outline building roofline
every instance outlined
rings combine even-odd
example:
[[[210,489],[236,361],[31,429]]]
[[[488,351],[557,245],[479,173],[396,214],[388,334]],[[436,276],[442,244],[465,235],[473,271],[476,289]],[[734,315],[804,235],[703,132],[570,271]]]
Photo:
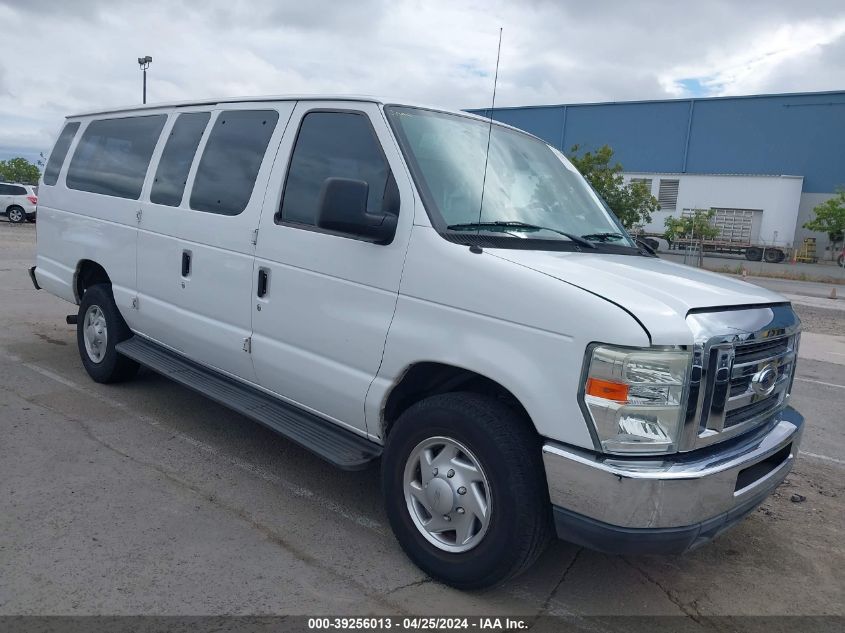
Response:
[[[832,90],[830,91],[779,93],[767,93],[748,95],[734,95],[703,97],[687,97],[664,99],[651,99],[620,101],[606,101],[571,103],[543,104],[516,106],[496,106],[493,111],[518,110],[549,108],[593,106],[626,105],[666,103],[684,103],[704,101],[737,100],[792,97],[819,96],[831,96],[836,95],[845,97],[845,90]],[[466,110],[473,113],[488,112],[491,108],[471,108]]]
[[[661,171],[633,170],[627,170],[623,169],[622,173],[626,175],[675,176],[693,177],[710,176],[751,177],[779,178],[792,179],[804,179],[804,176],[794,174],[760,173],[724,172],[683,172]]]

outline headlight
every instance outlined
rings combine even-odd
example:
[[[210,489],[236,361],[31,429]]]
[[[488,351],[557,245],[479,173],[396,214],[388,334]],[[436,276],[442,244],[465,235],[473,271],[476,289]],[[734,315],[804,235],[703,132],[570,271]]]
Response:
[[[640,350],[602,346],[593,347],[583,389],[583,402],[604,451],[611,453],[663,454],[676,451],[684,410],[685,388],[690,362],[690,352],[676,349],[650,349]]]

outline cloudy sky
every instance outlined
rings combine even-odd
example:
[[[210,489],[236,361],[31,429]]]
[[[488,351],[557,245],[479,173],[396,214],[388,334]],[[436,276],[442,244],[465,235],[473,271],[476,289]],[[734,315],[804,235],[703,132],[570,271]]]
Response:
[[[643,0],[524,0],[512,2],[444,0],[135,0],[0,0],[2,43],[0,58],[0,159],[21,155],[33,158],[50,147],[65,115],[92,108],[140,102],[141,78],[136,59],[146,54],[155,58],[149,72],[148,102],[220,96],[295,93],[348,93],[388,95],[458,108],[482,107],[489,104],[499,26],[504,28],[497,105],[513,105],[845,89],[845,4],[840,0],[701,0],[696,2]]]

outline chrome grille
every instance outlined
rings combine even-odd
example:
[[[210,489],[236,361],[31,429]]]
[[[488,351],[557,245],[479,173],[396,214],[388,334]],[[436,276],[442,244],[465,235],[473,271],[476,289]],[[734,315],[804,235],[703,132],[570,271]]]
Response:
[[[799,339],[800,322],[788,304],[746,309],[693,313],[686,318],[696,336],[685,426],[680,450],[690,450],[724,440],[766,423],[787,404],[794,373]]]

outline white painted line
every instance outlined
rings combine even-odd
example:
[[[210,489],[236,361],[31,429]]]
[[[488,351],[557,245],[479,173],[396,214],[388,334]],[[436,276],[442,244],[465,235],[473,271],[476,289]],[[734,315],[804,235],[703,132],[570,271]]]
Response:
[[[799,456],[805,456],[824,461],[828,461],[836,464],[845,465],[845,460],[843,460],[827,456],[804,451],[799,449]]]
[[[307,488],[281,478],[261,467],[236,457],[221,453],[219,449],[178,431],[152,418],[139,414],[126,405],[109,397],[93,392],[79,384],[34,363],[22,362],[23,366],[50,379],[77,391],[84,393],[128,414],[154,427],[166,429],[169,434],[215,458],[225,460],[231,465],[270,483],[281,487],[295,496],[308,499],[324,508],[384,536],[386,531],[381,523],[362,515],[349,511],[336,503],[319,495]],[[20,359],[9,354],[2,354],[8,358],[20,361]]]
[[[798,381],[812,383],[836,388],[845,389],[845,385],[843,385],[821,381],[799,377],[795,377],[795,380]]]

